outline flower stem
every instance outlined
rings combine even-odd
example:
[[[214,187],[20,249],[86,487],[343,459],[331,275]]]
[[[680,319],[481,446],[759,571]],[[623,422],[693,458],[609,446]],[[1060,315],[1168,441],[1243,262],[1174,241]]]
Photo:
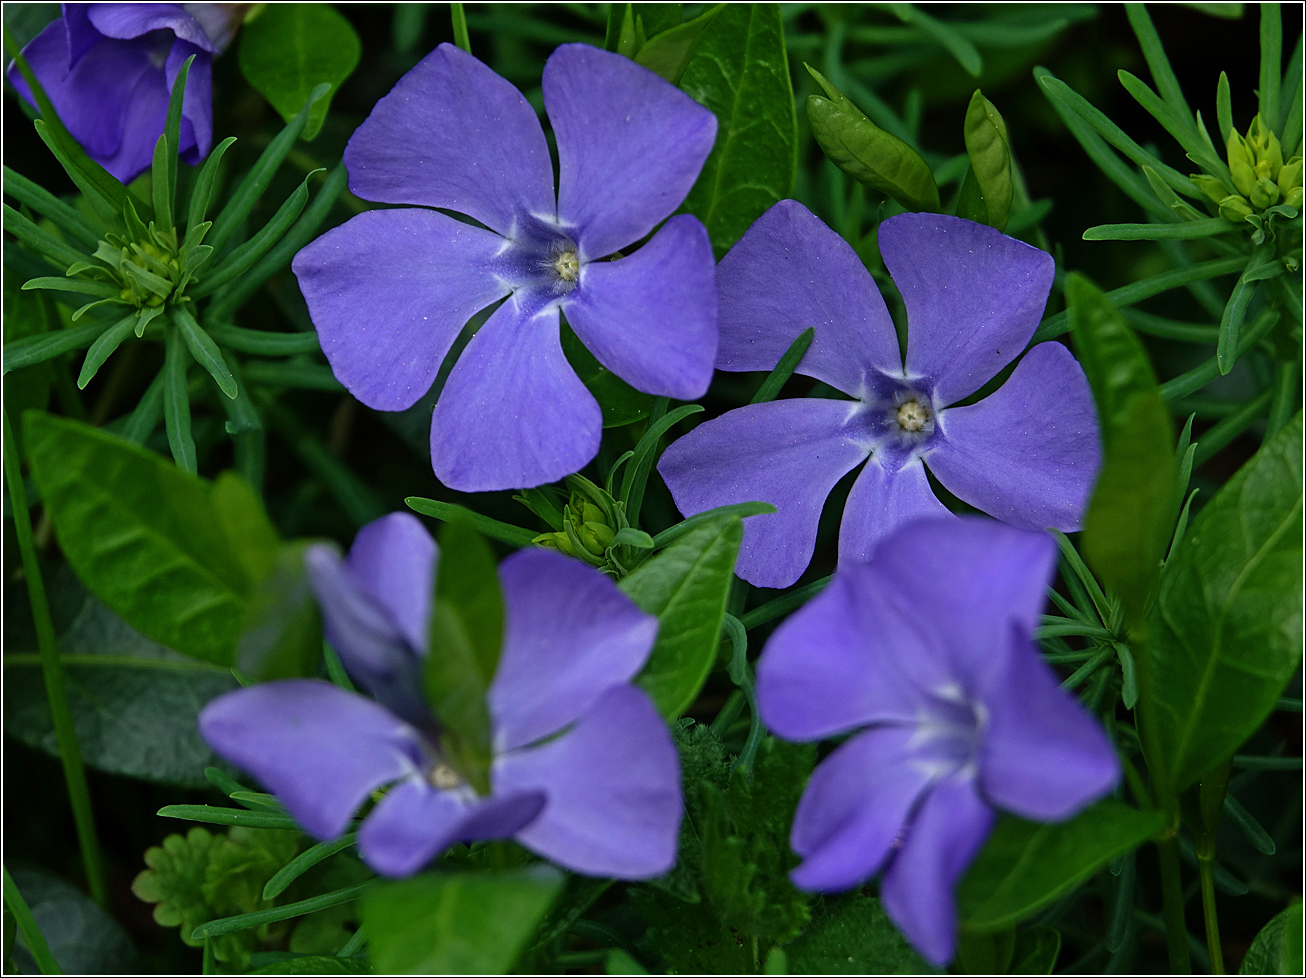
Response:
[[[1215,899],[1214,872],[1214,859],[1198,854],[1198,863],[1207,946],[1211,960],[1212,973],[1218,975],[1225,974]]]
[[[456,45],[468,54],[472,54],[464,6],[462,3],[451,3],[451,13],[454,36]]]
[[[1165,931],[1171,974],[1191,974],[1191,963],[1187,943],[1187,931],[1185,922],[1179,848],[1177,835],[1172,835],[1157,842],[1160,863]]]
[[[59,658],[52,619],[32,537],[32,530],[16,445],[7,412],[3,412],[3,454],[5,478],[10,496],[15,529],[34,620],[44,678],[60,757],[64,772],[90,893],[94,901],[103,907],[107,901],[105,883],[88,788],[65,686],[63,667]]]

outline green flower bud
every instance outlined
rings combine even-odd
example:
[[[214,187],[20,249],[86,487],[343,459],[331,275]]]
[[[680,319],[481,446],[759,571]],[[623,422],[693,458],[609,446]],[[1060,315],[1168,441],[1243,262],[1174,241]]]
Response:
[[[578,527],[576,535],[587,552],[594,557],[601,557],[606,549],[594,528],[604,529],[601,524],[591,523],[586,523]]]
[[[1241,223],[1245,218],[1253,213],[1252,208],[1244,198],[1236,194],[1227,196],[1220,201],[1219,208],[1220,216],[1233,223]]]
[[[1254,170],[1254,159],[1240,135],[1235,130],[1229,134],[1227,145],[1227,158],[1235,187],[1243,196],[1249,196],[1256,181]]]
[[[1194,174],[1189,177],[1207,197],[1214,203],[1219,204],[1229,192],[1220,179],[1204,174]]]
[[[1271,172],[1267,175],[1274,180],[1283,161],[1281,146],[1277,137],[1269,127],[1263,125],[1259,113],[1253,120],[1248,130],[1247,145],[1256,162],[1268,163]]]
[[[611,546],[616,536],[615,530],[603,523],[593,522],[588,522],[583,525],[593,536],[603,550]]]
[[[1260,177],[1253,189],[1250,198],[1253,207],[1259,210],[1263,210],[1277,203],[1280,196],[1278,185],[1267,177]]]
[[[566,533],[562,532],[540,534],[532,540],[532,544],[547,549],[553,549],[569,556],[576,556]]]
[[[1285,203],[1289,206],[1301,211],[1303,207],[1304,197],[1306,194],[1301,186],[1295,186],[1285,197]]]
[[[1302,187],[1303,157],[1294,157],[1281,167],[1277,179],[1277,183],[1281,193],[1286,198],[1295,189]]]

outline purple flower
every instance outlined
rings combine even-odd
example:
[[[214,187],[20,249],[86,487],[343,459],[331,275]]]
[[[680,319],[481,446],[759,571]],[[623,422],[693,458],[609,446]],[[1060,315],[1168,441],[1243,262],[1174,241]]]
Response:
[[[1031,349],[1002,388],[978,403],[960,406],[1023,350],[1038,324],[1055,271],[1049,255],[982,225],[937,214],[903,214],[879,225],[880,252],[904,300],[909,326],[905,365],[889,313],[869,273],[850,246],[796,201],[781,201],[757,221],[720,263],[721,333],[717,367],[738,371],[771,370],[804,328],[815,327],[814,341],[797,369],[856,399],[801,398],[747,406],[703,424],[668,448],[658,467],[680,508],[686,515],[749,499],[771,502],[778,512],[748,518],[736,573],[759,587],[785,587],[797,580],[812,557],[821,508],[837,481],[866,460],[845,505],[839,541],[840,562],[864,561],[881,538],[913,517],[949,514],[930,488],[925,467],[958,498],[1013,525],[1028,529],[1077,529],[1100,462],[1096,411],[1082,370],[1065,346],[1048,342]]]
[[[391,785],[359,829],[359,851],[379,873],[394,876],[410,875],[454,842],[511,837],[546,858],[579,873],[642,879],[668,872],[676,858],[681,802],[677,754],[668,731],[648,696],[630,683],[650,652],[658,626],[598,571],[555,553],[534,549],[517,552],[498,568],[506,615],[502,655],[488,694],[494,756],[489,796],[478,796],[439,751],[437,721],[425,708],[415,685],[425,653],[437,547],[415,517],[396,512],[363,528],[344,562],[330,546],[311,547],[306,560],[330,638],[355,681],[376,695],[375,702],[319,680],[287,680],[240,689],[211,702],[200,715],[200,731],[219,754],[252,773],[277,796],[310,834],[325,839],[338,836],[373,790]]]
[[[66,128],[92,158],[126,184],[150,167],[156,143],[164,131],[169,95],[185,59],[195,55],[186,86],[180,131],[180,158],[195,165],[208,154],[212,141],[212,113],[211,58],[228,44],[247,4],[64,3],[62,18],[50,23],[22,52]],[[8,78],[20,95],[35,106],[35,100],[15,64],[10,64]]]
[[[790,842],[803,861],[791,874],[798,887],[821,892],[847,889],[882,871],[881,894],[886,911],[923,956],[941,966],[954,954],[956,923],[953,887],[983,843],[998,807],[1037,821],[1061,821],[1113,788],[1120,770],[1104,731],[1058,682],[1031,640],[1055,568],[1056,548],[1051,538],[978,517],[918,520],[882,539],[870,564],[843,566],[825,590],[781,625],[768,642],[758,665],[758,708],[767,727],[788,740],[814,740],[856,731],[815,769],[796,812]]]
[[[714,262],[706,230],[693,216],[674,216],[636,253],[621,255],[673,212],[690,190],[715,140],[715,116],[656,75],[622,56],[578,44],[561,45],[543,68],[543,95],[558,146],[559,178],[556,200],[548,145],[534,110],[514,87],[476,59],[444,43],[399,81],[352,137],[345,153],[352,192],[368,200],[423,206],[360,214],[307,246],[292,263],[327,357],[338,379],[362,402],[381,411],[407,409],[426,393],[464,324],[477,312],[508,296],[477,332],[450,373],[434,411],[431,433],[432,467],[443,484],[464,491],[533,487],[575,472],[596,455],[601,436],[601,409],[565,359],[560,343],[559,311],[600,363],[640,391],[681,399],[699,398],[710,383],[717,343]],[[462,222],[431,208],[459,211],[485,226]]]

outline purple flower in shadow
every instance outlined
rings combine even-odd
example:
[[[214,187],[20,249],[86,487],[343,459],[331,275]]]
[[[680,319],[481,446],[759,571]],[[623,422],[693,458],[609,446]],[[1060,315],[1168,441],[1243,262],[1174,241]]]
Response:
[[[879,249],[906,306],[909,327],[904,364],[893,323],[875,283],[851,247],[802,205],[790,199],[770,208],[723,259],[717,271],[721,300],[719,369],[741,371],[771,370],[803,329],[815,327],[814,339],[796,372],[824,382],[855,399],[794,398],[738,408],[700,426],[671,446],[660,460],[659,470],[683,513],[692,514],[730,503],[757,500],[773,503],[778,512],[747,518],[737,574],[757,586],[786,587],[798,579],[812,557],[821,509],[837,481],[865,461],[845,505],[839,542],[840,563],[865,561],[879,540],[911,518],[949,515],[929,485],[925,467],[958,498],[1013,525],[1028,529],[1077,529],[1099,466],[1100,450],[1095,408],[1083,371],[1065,346],[1049,342],[1032,348],[1001,388],[978,403],[959,406],[1022,352],[1037,327],[1055,271],[1051,256],[984,225],[937,214],[902,214],[879,225]]]
[[[996,807],[1036,821],[1061,821],[1111,790],[1119,778],[1119,764],[1102,728],[1058,683],[1031,640],[1055,567],[1056,547],[1051,538],[979,517],[916,520],[881,540],[870,563],[842,567],[824,591],[781,625],[768,642],[759,661],[757,690],[761,717],[777,736],[805,742],[853,732],[814,772],[796,811],[790,842],[803,861],[790,875],[799,888],[823,892],[845,890],[882,871],[881,894],[886,911],[917,949],[937,966],[952,958],[957,931],[953,887],[987,838]]]
[[[487,698],[492,725],[491,794],[480,797],[445,759],[437,746],[438,722],[422,703],[417,683],[426,641],[437,546],[414,516],[396,512],[363,528],[345,561],[330,546],[313,547],[305,558],[331,641],[356,682],[374,694],[375,701],[318,680],[287,680],[236,690],[210,703],[200,714],[200,732],[219,754],[258,777],[312,835],[324,839],[338,837],[373,790],[391,785],[359,829],[359,852],[379,873],[392,876],[411,875],[454,842],[512,837],[538,854],[578,873],[635,879],[667,873],[676,857],[681,805],[678,758],[669,733],[648,696],[630,683],[648,656],[657,633],[657,619],[643,613],[600,572],[555,553],[526,549],[508,558],[498,568],[506,613],[502,654]]]
[[[427,392],[458,335],[472,315],[507,297],[482,325],[454,365],[434,410],[431,431],[432,468],[443,483],[462,492],[533,487],[578,471],[598,452],[602,422],[600,407],[563,356],[558,312],[602,365],[642,392],[682,399],[701,397],[712,375],[717,339],[714,261],[705,228],[690,215],[673,216],[637,252],[619,255],[652,231],[685,199],[713,145],[717,125],[713,114],[651,72],[624,57],[579,44],[559,46],[543,68],[543,94],[559,152],[557,196],[548,146],[535,112],[517,89],[467,53],[444,43],[401,79],[352,137],[345,153],[352,192],[368,200],[422,206],[361,213],[300,251],[292,264],[336,378],[363,403],[380,410],[406,410]],[[458,211],[480,224],[457,221],[436,208]]]
[[[65,3],[62,17],[49,24],[22,52],[66,128],[92,158],[126,184],[150,167],[158,138],[163,134],[170,93],[185,60],[194,55],[183,101],[179,152],[185,163],[196,164],[208,154],[212,141],[212,111],[211,58],[226,46],[247,4]],[[10,64],[7,77],[21,96],[35,106],[35,101],[16,65]]]

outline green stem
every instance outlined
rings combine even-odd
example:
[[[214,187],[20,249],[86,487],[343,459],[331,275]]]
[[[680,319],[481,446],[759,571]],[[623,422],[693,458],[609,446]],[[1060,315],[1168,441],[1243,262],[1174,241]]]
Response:
[[[1214,859],[1198,855],[1198,863],[1207,947],[1210,955],[1212,973],[1218,975],[1225,974],[1215,899],[1214,868]]]
[[[1184,916],[1184,904],[1178,838],[1174,833],[1157,842],[1160,863],[1165,931],[1171,974],[1191,974],[1191,964],[1187,942],[1187,931]]]
[[[1298,405],[1298,384],[1299,372],[1297,362],[1281,362],[1278,366],[1265,436],[1266,441],[1272,438],[1290,419]]]
[[[62,974],[42,933],[39,928],[31,911],[11,877],[6,866],[3,870],[3,894],[5,907],[13,916],[26,941],[41,974]]]
[[[453,31],[456,45],[468,54],[472,54],[464,5],[460,3],[451,3],[451,11]]]
[[[89,889],[94,901],[103,907],[108,901],[88,788],[65,686],[63,667],[59,659],[52,619],[33,541],[31,524],[16,446],[6,410],[3,414],[3,455],[5,475],[14,516],[14,524],[36,630],[44,678],[59,751],[71,804]]]

